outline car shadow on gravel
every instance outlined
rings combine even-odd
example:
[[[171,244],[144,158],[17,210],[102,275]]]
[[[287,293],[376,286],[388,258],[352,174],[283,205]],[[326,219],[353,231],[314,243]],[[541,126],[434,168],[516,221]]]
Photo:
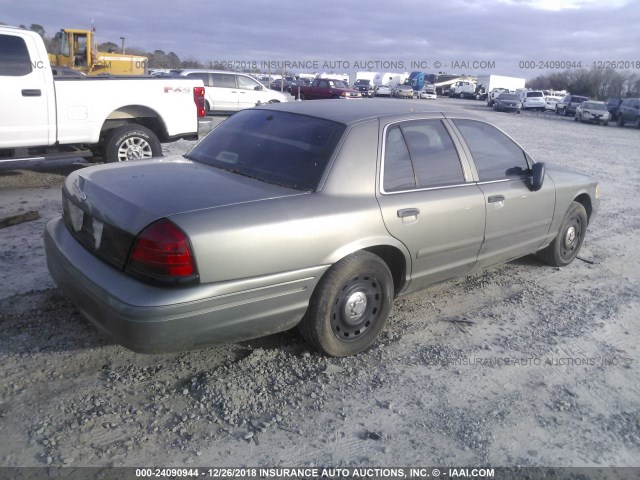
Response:
[[[115,342],[95,328],[59,289],[54,288],[43,291],[30,292],[0,300],[0,344],[0,356],[58,352],[61,353],[112,346],[116,346]],[[274,349],[284,349],[299,354],[312,349],[294,329],[264,337],[235,343],[240,349],[248,354],[255,349],[269,350]],[[210,348],[217,348],[216,344],[198,349],[193,349],[191,353]]]
[[[0,355],[16,355],[51,352],[65,352],[102,347],[113,343],[99,332],[85,319],[71,302],[56,288],[42,291],[30,292],[0,300],[0,336]]]

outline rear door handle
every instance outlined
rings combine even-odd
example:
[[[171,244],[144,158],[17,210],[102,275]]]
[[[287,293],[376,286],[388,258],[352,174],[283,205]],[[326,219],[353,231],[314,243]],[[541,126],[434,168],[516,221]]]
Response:
[[[22,96],[29,97],[34,97],[41,96],[41,90],[39,89],[24,89],[20,92],[22,92]]]
[[[399,218],[401,218],[413,216],[417,216],[420,214],[420,210],[416,208],[408,208],[406,209],[401,209],[397,211],[397,214]]]
[[[491,203],[503,202],[505,199],[506,198],[502,195],[495,195],[493,196],[489,196],[488,198],[488,202]]]

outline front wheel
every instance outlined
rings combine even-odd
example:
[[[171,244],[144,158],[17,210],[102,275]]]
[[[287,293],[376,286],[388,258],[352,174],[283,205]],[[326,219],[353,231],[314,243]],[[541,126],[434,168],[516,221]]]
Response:
[[[108,135],[104,147],[104,160],[107,162],[116,162],[132,160],[147,159],[162,156],[162,147],[156,135],[149,129],[140,125],[126,124],[112,130]]]
[[[570,206],[564,217],[556,238],[545,248],[539,252],[539,256],[547,263],[552,266],[558,267],[562,267],[571,263],[577,256],[583,243],[588,221],[586,211],[583,205],[574,201]]]
[[[388,267],[380,257],[365,251],[360,251],[342,259],[331,267],[324,276],[311,297],[309,307],[299,326],[302,336],[317,349],[330,356],[341,357],[357,354],[371,345],[386,323],[391,307],[393,296],[393,279]]]

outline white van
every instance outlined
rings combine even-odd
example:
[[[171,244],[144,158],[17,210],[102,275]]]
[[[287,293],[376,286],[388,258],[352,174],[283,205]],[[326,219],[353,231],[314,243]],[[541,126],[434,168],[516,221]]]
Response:
[[[235,112],[261,104],[287,102],[290,96],[281,93],[267,88],[250,75],[236,72],[202,69],[181,69],[171,70],[172,74],[185,77],[202,79],[205,89],[205,106],[208,112]]]

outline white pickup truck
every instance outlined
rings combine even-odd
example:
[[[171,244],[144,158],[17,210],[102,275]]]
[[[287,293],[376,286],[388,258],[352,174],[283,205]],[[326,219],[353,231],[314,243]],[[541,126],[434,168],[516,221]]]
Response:
[[[185,78],[119,77],[54,77],[43,40],[37,33],[13,27],[0,26],[0,160],[35,156],[70,147],[90,150],[108,163],[162,155],[161,143],[182,139],[197,139],[199,118],[205,116],[203,81]]]

